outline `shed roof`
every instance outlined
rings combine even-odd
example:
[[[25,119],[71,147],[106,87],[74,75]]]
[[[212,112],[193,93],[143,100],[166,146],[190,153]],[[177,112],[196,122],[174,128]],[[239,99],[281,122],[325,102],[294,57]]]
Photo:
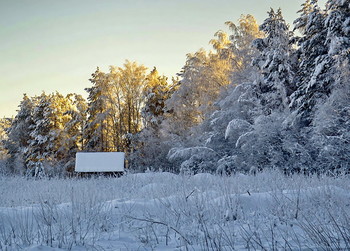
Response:
[[[124,172],[124,158],[125,154],[122,152],[78,152],[76,155],[76,160],[75,171],[78,172]]]

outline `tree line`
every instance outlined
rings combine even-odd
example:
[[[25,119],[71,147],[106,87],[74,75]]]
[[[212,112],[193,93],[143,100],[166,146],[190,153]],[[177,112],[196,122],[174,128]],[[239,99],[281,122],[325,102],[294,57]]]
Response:
[[[177,79],[168,80],[165,76],[160,76],[155,68],[148,74],[145,66],[127,60],[123,67],[111,67],[107,73],[96,70],[90,80],[92,86],[86,89],[88,96],[87,102],[78,94],[62,95],[58,93],[29,97],[25,95],[14,118],[2,123],[6,128],[1,135],[4,144],[0,150],[6,158],[7,168],[13,172],[32,172],[39,166],[59,172],[71,171],[74,165],[74,156],[77,151],[123,151],[127,153],[130,170],[143,171],[148,169],[178,172],[218,172],[222,173],[253,172],[267,168],[277,168],[288,172],[337,172],[349,169],[350,151],[350,93],[349,82],[350,16],[350,0],[328,0],[325,8],[321,8],[315,0],[307,0],[302,5],[292,31],[285,21],[281,10],[269,10],[268,16],[260,26],[252,15],[242,15],[237,23],[226,22],[228,32],[218,30],[210,42],[213,48],[210,52],[203,49],[187,55],[185,64]],[[298,29],[300,36],[293,34]]]
[[[329,173],[348,172],[350,165],[350,94],[349,83],[350,13],[350,0],[331,0],[326,2],[326,6],[323,10],[315,0],[307,0],[302,5],[299,16],[293,23],[302,36],[297,36],[291,31],[283,18],[281,10],[269,10],[268,16],[258,28],[265,36],[251,40],[249,64],[243,65],[245,79],[234,81],[237,75],[233,70],[228,91],[224,92],[215,103],[217,108],[189,132],[190,136],[168,152],[167,159],[186,172],[214,171],[222,173],[243,172],[254,172],[267,168],[276,168],[288,173],[295,172],[314,173],[325,172]],[[235,43],[235,36],[230,36],[231,42],[228,47]]]
[[[135,62],[126,61],[122,68],[111,66],[107,73],[101,71],[98,67],[89,79],[91,87],[84,89],[89,93],[86,101],[81,95],[73,94],[63,95],[57,92],[49,94],[43,92],[40,96],[28,97],[25,93],[16,115],[13,119],[3,119],[2,142],[2,156],[6,156],[6,167],[10,172],[36,175],[40,172],[49,173],[53,175],[66,173],[74,170],[75,153],[79,151],[96,152],[122,151],[130,154],[132,136],[140,131],[147,120],[146,113],[158,114],[162,111],[149,109],[152,105],[163,106],[158,98],[156,103],[154,95],[164,96],[171,91],[171,86],[165,76],[160,76],[155,67],[149,74],[146,67]]]

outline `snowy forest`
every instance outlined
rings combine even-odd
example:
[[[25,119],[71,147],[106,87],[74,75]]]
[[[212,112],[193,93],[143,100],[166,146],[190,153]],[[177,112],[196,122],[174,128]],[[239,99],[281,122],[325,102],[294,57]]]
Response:
[[[231,174],[238,172],[253,173],[268,169],[276,169],[288,173],[333,173],[348,172],[350,168],[350,7],[349,0],[329,0],[325,8],[321,8],[315,0],[307,0],[302,6],[292,28],[285,22],[281,10],[270,10],[266,19],[260,26],[252,15],[242,15],[237,22],[226,22],[227,31],[218,30],[210,41],[213,50],[208,51],[201,49],[188,55],[184,66],[178,76],[170,79],[159,74],[155,66],[151,71],[143,65],[126,60],[123,66],[110,66],[109,71],[104,73],[98,67],[86,84],[87,101],[79,94],[42,93],[32,98],[24,94],[15,117],[1,119],[0,146],[1,172],[25,175],[34,175],[34,170],[40,168],[42,173],[52,176],[70,175],[74,170],[75,153],[79,151],[96,152],[123,151],[127,156],[128,170],[141,173],[147,170],[194,174],[204,172],[210,173]]]
[[[185,64],[179,74],[171,79],[159,73],[162,66],[149,68],[141,64],[127,60],[120,66],[111,66],[105,71],[98,67],[86,81],[85,94],[40,93],[32,97],[24,94],[14,118],[0,119],[0,250],[17,251],[104,250],[189,251],[274,250],[350,250],[350,0],[328,0],[325,7],[319,5],[317,0],[305,0],[291,28],[284,20],[281,9],[270,9],[266,18],[260,25],[252,15],[242,15],[237,22],[226,22],[226,31],[218,30],[210,41],[211,50],[200,49],[187,55]],[[116,152],[124,152],[126,156],[126,170],[123,176],[94,175],[85,178],[74,173],[76,152]]]

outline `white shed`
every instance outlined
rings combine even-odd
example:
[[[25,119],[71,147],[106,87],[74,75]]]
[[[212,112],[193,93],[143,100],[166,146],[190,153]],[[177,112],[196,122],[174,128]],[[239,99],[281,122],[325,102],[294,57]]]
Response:
[[[83,173],[108,172],[124,172],[124,160],[125,154],[122,152],[77,152],[76,155],[75,171]]]

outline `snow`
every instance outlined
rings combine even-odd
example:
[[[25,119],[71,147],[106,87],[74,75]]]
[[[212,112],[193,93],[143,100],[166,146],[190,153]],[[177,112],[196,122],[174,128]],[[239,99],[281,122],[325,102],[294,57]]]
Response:
[[[78,172],[124,172],[124,152],[78,152],[76,155],[76,164],[75,171]]]
[[[252,142],[256,141],[257,137],[257,133],[253,131],[251,132],[247,132],[243,134],[240,136],[239,137],[236,142],[236,147],[238,148],[243,146],[241,145],[243,145],[248,142]]]
[[[231,121],[230,121],[226,129],[225,134],[225,139],[232,138],[230,137],[234,138],[234,143],[238,139],[240,135],[247,132],[252,130],[252,126],[247,121],[240,119],[235,119]]]
[[[23,249],[32,251],[43,250],[56,251],[70,248],[75,251],[89,249],[106,250],[218,250],[217,244],[224,250],[260,249],[271,250],[273,244],[279,250],[288,245],[296,250],[305,249],[322,249],[326,247],[327,238],[320,242],[314,241],[324,233],[330,237],[341,236],[336,226],[349,227],[350,187],[348,177],[306,176],[301,175],[285,176],[276,171],[267,171],[254,176],[239,174],[229,177],[203,173],[192,175],[177,175],[169,173],[147,173],[129,174],[117,179],[106,178],[86,179],[51,179],[31,180],[15,177],[0,177],[0,249],[11,250]],[[346,248],[346,243],[340,237],[338,242],[331,242],[331,248],[341,247]],[[319,229],[319,233],[314,233],[312,227]]]
[[[54,248],[46,246],[40,245],[34,245],[32,246],[23,250],[28,251],[41,251],[39,250],[46,251],[59,251],[63,249],[58,248]]]
[[[320,62],[320,63],[316,65],[315,69],[307,88],[306,91],[311,88],[316,84],[317,78],[323,70],[325,66],[326,62],[324,61]]]
[[[185,160],[190,158],[191,156],[196,155],[200,156],[204,158],[213,158],[216,156],[216,152],[210,148],[206,147],[192,147],[188,148],[173,148],[169,150],[168,157],[169,161]]]

